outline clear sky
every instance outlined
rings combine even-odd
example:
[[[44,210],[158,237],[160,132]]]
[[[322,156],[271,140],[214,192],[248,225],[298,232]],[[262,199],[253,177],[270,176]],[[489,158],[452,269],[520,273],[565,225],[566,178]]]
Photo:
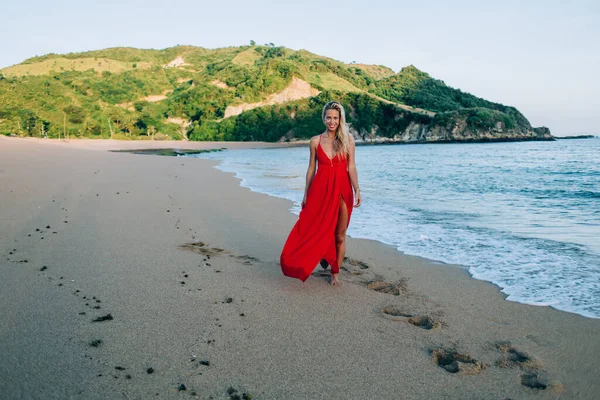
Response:
[[[404,66],[411,64],[451,86],[492,101],[515,106],[536,126],[548,126],[555,135],[586,133],[600,134],[600,0],[445,1],[437,0],[421,1],[316,1],[312,0],[286,1],[120,0],[55,0],[5,1],[2,7],[2,22],[0,26],[0,68],[16,64],[34,55],[75,52],[123,46],[160,49],[180,44],[211,48],[243,45],[254,39],[258,44],[272,43],[294,49],[304,49],[342,61],[385,65],[397,72]]]

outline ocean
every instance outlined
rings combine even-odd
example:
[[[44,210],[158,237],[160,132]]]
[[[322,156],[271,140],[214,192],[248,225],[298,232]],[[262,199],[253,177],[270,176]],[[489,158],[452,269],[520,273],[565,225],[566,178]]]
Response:
[[[491,282],[500,287],[510,301],[550,307],[592,318],[600,318],[600,138],[546,142],[525,142],[356,146],[356,162],[364,205],[354,211],[347,234],[352,237],[373,239],[394,246],[401,252],[467,268],[473,278]],[[236,174],[242,185],[254,191],[294,201],[291,211],[298,215],[303,194],[309,151],[307,147],[236,150],[194,155],[219,161],[218,169]]]

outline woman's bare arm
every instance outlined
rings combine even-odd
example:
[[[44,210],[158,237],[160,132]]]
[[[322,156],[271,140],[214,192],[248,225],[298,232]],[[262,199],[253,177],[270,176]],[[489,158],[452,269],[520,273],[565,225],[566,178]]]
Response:
[[[316,172],[316,155],[319,136],[314,136],[316,137],[311,138],[310,145],[309,144],[310,150],[310,156],[309,163],[306,175],[306,182],[303,201],[302,202],[302,208],[305,205],[307,197],[308,192],[313,179]]]
[[[350,147],[348,157],[348,171],[350,180],[355,192],[355,203],[354,207],[358,207],[361,205],[362,201],[360,192],[360,188],[358,182],[358,175],[356,166],[355,161],[355,144],[354,139],[350,136]]]

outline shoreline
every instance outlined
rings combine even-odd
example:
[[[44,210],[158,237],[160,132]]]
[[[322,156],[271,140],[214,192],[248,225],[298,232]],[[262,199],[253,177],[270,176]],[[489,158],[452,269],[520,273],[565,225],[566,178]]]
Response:
[[[305,146],[309,144],[310,139],[304,139],[287,142],[263,142],[257,141],[241,142],[231,141],[211,142],[207,141],[147,140],[135,140],[95,139],[88,138],[66,139],[23,137],[9,137],[0,135],[0,139],[20,140],[52,143],[57,144],[71,144],[84,143],[94,149],[99,148],[120,151],[150,149],[166,149],[170,148],[187,150],[225,148],[229,145],[233,148],[273,148]],[[441,144],[462,144],[495,143],[525,142],[538,141],[556,141],[562,139],[583,139],[594,138],[594,136],[576,137],[554,137],[548,138],[492,138],[457,140],[436,140],[402,141],[391,138],[380,137],[367,140],[356,140],[356,146],[389,145]],[[134,143],[143,145],[137,147]]]
[[[88,145],[78,148],[41,142],[0,140],[0,176],[2,203],[11,205],[0,211],[1,232],[0,299],[7,312],[2,315],[0,351],[7,356],[0,364],[0,392],[30,397],[61,398],[78,395],[83,398],[140,397],[181,398],[180,384],[199,398],[226,396],[229,387],[257,398],[388,398],[427,399],[443,395],[449,398],[595,398],[600,392],[600,383],[595,379],[600,321],[555,309],[506,301],[497,285],[472,278],[466,268],[400,253],[395,247],[367,239],[348,238],[348,262],[340,275],[343,285],[338,289],[329,286],[319,267],[305,284],[283,277],[277,263],[280,250],[296,217],[288,211],[292,202],[240,187],[238,177],[214,168],[215,161],[182,157],[138,157]],[[442,352],[461,361],[455,374],[444,366]],[[109,313],[115,320],[90,322]],[[522,354],[526,361],[513,361],[509,354]],[[97,348],[88,343],[95,340],[103,341]]]
[[[477,272],[472,272],[471,269],[476,269],[477,265],[467,265],[446,261],[442,259],[427,257],[429,256],[403,250],[392,243],[381,240],[368,237],[353,237],[351,233],[346,236],[358,240],[369,240],[386,246],[390,246],[402,255],[411,256],[420,258],[429,263],[441,264],[456,268],[460,268],[464,270],[469,278],[474,280],[492,284],[505,301],[536,307],[548,307],[558,311],[576,315],[586,318],[599,320],[600,316],[589,313],[569,307],[569,305],[563,306],[553,299],[537,302],[526,300],[528,299],[518,298],[514,291],[510,293],[511,286],[505,287],[501,286],[501,283],[496,282],[487,277],[481,275],[477,277]],[[220,171],[229,174],[236,179],[240,187],[249,189],[255,193],[265,194],[275,199],[289,201],[290,207],[290,213],[292,213],[291,209],[295,207],[297,211],[298,204],[295,204],[287,198],[272,194],[268,190],[264,191],[243,184],[244,178],[238,176],[237,172],[229,170],[224,170],[217,166],[214,167]],[[213,159],[218,165],[223,162]],[[504,292],[505,289],[509,290],[509,293]],[[593,263],[588,265],[594,265]]]

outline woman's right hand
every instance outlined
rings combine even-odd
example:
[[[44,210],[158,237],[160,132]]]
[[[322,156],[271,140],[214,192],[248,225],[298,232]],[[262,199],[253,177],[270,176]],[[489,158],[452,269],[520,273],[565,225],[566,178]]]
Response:
[[[307,199],[307,195],[305,194],[302,201],[301,206],[302,210],[305,207]]]

